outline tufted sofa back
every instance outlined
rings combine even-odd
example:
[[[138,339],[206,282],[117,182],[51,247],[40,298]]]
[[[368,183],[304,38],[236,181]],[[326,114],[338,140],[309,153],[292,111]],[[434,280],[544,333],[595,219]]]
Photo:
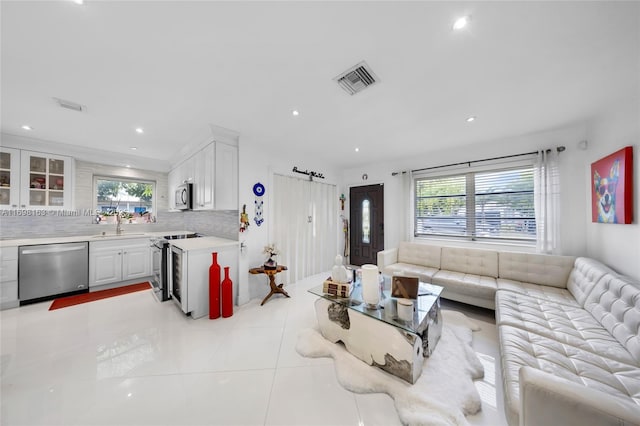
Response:
[[[474,249],[450,247],[442,247],[441,264],[441,269],[477,275],[488,276],[498,278],[498,252],[490,250]]]
[[[608,273],[599,279],[585,301],[584,308],[610,332],[630,353],[640,364],[640,283],[629,278]]]
[[[566,287],[581,306],[583,306],[587,297],[595,285],[605,274],[609,273],[615,275],[614,271],[598,261],[590,258],[578,257],[575,261],[574,267],[568,279]]]
[[[439,269],[441,262],[441,247],[432,245],[409,242],[400,242],[398,249],[398,262],[413,264]]]
[[[511,252],[499,252],[499,277],[507,279],[537,284],[562,288],[566,288],[567,282],[575,261],[575,257]]]

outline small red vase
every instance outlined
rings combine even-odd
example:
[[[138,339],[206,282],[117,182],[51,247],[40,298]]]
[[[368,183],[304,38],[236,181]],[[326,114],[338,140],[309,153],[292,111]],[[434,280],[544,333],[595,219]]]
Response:
[[[233,304],[232,285],[232,281],[229,276],[229,267],[224,267],[224,279],[221,284],[222,290],[222,317],[226,318],[233,315]]]
[[[219,318],[221,313],[220,304],[221,282],[221,268],[217,260],[217,252],[213,252],[212,255],[213,259],[212,264],[209,269],[209,306],[210,310],[209,317],[211,319]]]

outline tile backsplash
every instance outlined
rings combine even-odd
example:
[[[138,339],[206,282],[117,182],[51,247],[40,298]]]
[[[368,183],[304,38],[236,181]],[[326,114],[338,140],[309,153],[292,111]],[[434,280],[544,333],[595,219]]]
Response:
[[[115,232],[115,225],[107,224],[98,225],[93,223],[94,217],[89,215],[65,216],[48,215],[44,216],[2,216],[0,211],[0,235],[3,240],[12,239],[86,235],[95,235],[104,231]],[[177,230],[187,230],[201,233],[210,236],[238,240],[239,218],[238,211],[186,211],[184,212],[159,212],[157,216],[157,222],[148,224],[122,225],[125,232],[157,232]]]

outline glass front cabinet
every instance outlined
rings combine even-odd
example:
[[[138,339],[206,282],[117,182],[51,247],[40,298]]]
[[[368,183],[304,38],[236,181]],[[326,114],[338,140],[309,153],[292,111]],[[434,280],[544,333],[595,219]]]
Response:
[[[72,187],[71,182],[71,158],[67,157],[21,150],[21,177],[20,208],[40,208],[55,209],[70,208]]]
[[[20,151],[17,149],[0,147],[0,208],[18,208],[20,193],[19,187],[20,177],[19,173],[20,163]]]

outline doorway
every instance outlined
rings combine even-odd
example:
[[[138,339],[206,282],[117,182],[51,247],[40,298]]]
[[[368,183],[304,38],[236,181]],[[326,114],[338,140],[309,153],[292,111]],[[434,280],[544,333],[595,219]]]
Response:
[[[384,187],[381,183],[377,185],[360,186],[350,188],[350,217],[351,221],[350,232],[350,264],[360,266],[364,264],[377,264],[377,253],[384,249]]]
[[[326,271],[331,269],[336,255],[338,228],[336,217],[338,199],[336,195],[337,190],[335,185],[275,174],[274,178],[272,199],[274,204],[273,209],[274,218],[272,223],[273,235],[273,242],[280,251],[277,261],[289,268],[283,274],[287,282],[294,282],[306,277]]]

